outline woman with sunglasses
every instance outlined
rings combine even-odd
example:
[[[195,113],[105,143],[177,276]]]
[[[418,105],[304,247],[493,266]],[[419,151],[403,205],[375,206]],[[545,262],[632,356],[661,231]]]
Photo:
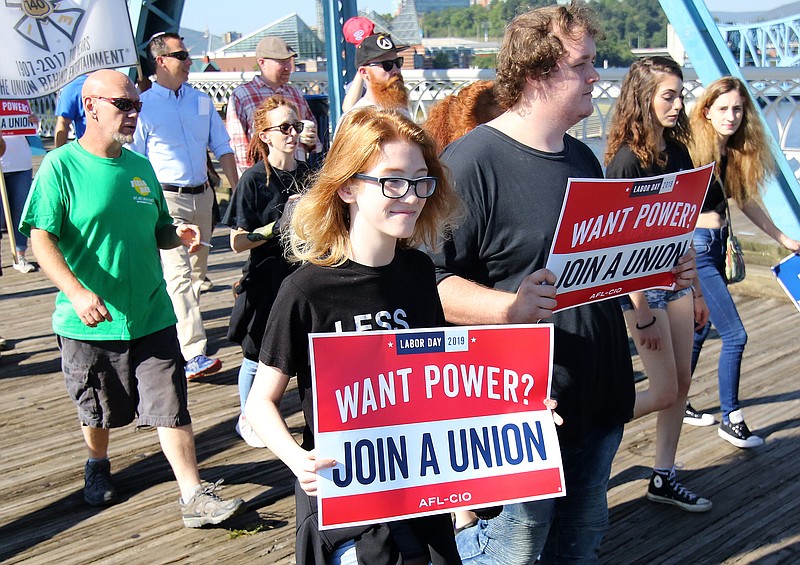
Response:
[[[623,296],[620,301],[628,327],[636,346],[648,377],[648,388],[636,392],[633,418],[657,411],[654,465],[646,496],[649,501],[674,505],[688,512],[705,512],[711,510],[712,502],[688,490],[677,480],[675,462],[685,403],[691,380],[691,338],[693,325],[702,326],[707,319],[708,311],[699,292],[693,297],[688,288],[676,291],[654,289]],[[683,106],[683,76],[680,67],[671,59],[660,57],[645,57],[634,62],[623,81],[609,132],[606,154],[607,178],[641,178],[693,169],[692,162],[685,144],[689,137],[688,119]]]
[[[397,113],[365,108],[352,111],[345,117],[315,184],[301,197],[292,216],[290,234],[291,260],[303,264],[283,282],[267,324],[256,376],[245,410],[248,420],[269,447],[297,475],[297,563],[335,564],[365,562],[376,565],[402,563],[409,565],[460,563],[449,514],[326,531],[323,536],[317,529],[317,471],[335,466],[334,460],[316,458],[312,432],[314,425],[308,343],[308,333],[437,327],[445,323],[437,290],[433,264],[426,254],[413,248],[422,243],[435,248],[460,204],[437,157],[435,144],[419,126]],[[279,407],[291,375],[296,375],[305,421],[302,445],[298,445],[280,414]]]
[[[294,159],[299,136],[304,124],[298,120],[295,107],[282,96],[276,95],[265,100],[255,113],[253,133],[247,157],[256,163],[242,174],[223,222],[231,227],[230,246],[237,254],[248,250],[251,254],[243,267],[243,276],[235,287],[236,298],[229,325],[228,338],[241,345],[243,356],[238,378],[241,412],[235,431],[252,447],[264,447],[264,443],[255,434],[244,416],[244,408],[256,372],[259,349],[268,317],[280,285],[292,269],[284,257],[279,237],[284,213],[289,202],[304,189],[310,171],[306,164]]]
[[[732,198],[745,215],[760,229],[790,251],[799,253],[800,242],[791,239],[777,228],[759,204],[759,193],[774,167],[766,134],[757,115],[746,85],[738,79],[729,76],[720,78],[708,85],[694,106],[690,120],[693,138],[690,148],[696,166],[716,162],[715,174],[699,216],[694,236],[700,285],[710,311],[710,320],[695,332],[692,365],[693,371],[712,323],[720,334],[722,345],[718,368],[719,393],[722,421],[718,430],[719,436],[739,448],[750,448],[762,445],[764,440],[750,431],[744,420],[738,396],[742,355],[748,337],[727,287],[724,272],[726,241],[728,234],[727,217],[728,199]],[[696,412],[687,402],[684,422],[696,425],[714,425],[714,415]]]

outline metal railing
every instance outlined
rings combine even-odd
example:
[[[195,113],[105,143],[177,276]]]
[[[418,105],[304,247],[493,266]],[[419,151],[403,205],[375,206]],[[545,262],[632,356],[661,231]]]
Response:
[[[777,139],[790,158],[795,154],[800,158],[800,120],[794,120],[800,109],[800,79],[795,68],[746,67],[742,69],[756,101],[760,104]],[[457,69],[453,70],[412,70],[403,72],[406,85],[410,93],[412,115],[419,122],[424,121],[431,106],[446,96],[475,81],[494,78],[494,70]],[[627,69],[599,69],[600,79],[595,86],[593,94],[594,113],[570,130],[570,134],[585,141],[604,143],[621,83]],[[219,111],[224,111],[231,92],[236,86],[253,78],[255,72],[239,73],[191,73],[189,83],[210,95]],[[327,73],[297,73],[292,74],[292,84],[307,94],[327,94]],[[32,100],[32,107],[41,119],[40,131],[42,136],[52,136],[55,124],[53,113],[55,105],[55,95]],[[685,100],[689,107],[703,89],[692,69],[686,68],[685,73]]]

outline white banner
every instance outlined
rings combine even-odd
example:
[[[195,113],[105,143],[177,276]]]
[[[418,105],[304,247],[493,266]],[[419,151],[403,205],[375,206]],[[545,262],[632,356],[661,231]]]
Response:
[[[30,99],[54,92],[79,75],[105,68],[116,68],[136,65],[137,59],[126,0],[5,0],[0,6],[0,35],[3,39],[4,54],[0,61],[0,99]]]

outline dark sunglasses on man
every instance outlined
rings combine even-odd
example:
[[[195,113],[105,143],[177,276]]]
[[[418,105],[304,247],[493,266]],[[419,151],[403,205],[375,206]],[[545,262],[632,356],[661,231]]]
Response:
[[[130,112],[134,107],[137,112],[141,111],[143,104],[142,100],[133,100],[129,98],[110,98],[99,96],[92,96],[92,98],[99,99],[111,104],[121,111],[124,112]]]
[[[279,130],[283,135],[289,135],[290,129],[294,129],[296,133],[300,134],[303,130],[305,125],[302,121],[291,123],[284,123],[279,125],[268,127],[265,131]]]
[[[391,60],[380,61],[367,63],[366,66],[381,66],[385,72],[390,72],[395,66],[399,69],[401,69],[403,65],[404,61],[404,57],[398,57]]]
[[[190,56],[189,52],[184,50],[180,51],[172,52],[160,55],[160,56],[174,58],[180,61],[186,61]]]

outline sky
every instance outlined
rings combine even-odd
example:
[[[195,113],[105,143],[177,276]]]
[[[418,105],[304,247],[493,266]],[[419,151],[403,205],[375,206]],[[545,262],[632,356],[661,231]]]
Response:
[[[181,26],[201,31],[207,29],[217,36],[227,31],[238,31],[245,34],[255,31],[295,11],[309,25],[316,26],[316,0],[291,0],[287,3],[280,0],[232,0],[228,2],[221,2],[217,0],[185,0]],[[761,10],[768,10],[791,2],[791,0],[706,0],[706,4],[711,11],[753,11],[753,6],[757,5]],[[395,0],[358,0],[359,9],[372,9],[379,13],[391,13],[395,4]]]

